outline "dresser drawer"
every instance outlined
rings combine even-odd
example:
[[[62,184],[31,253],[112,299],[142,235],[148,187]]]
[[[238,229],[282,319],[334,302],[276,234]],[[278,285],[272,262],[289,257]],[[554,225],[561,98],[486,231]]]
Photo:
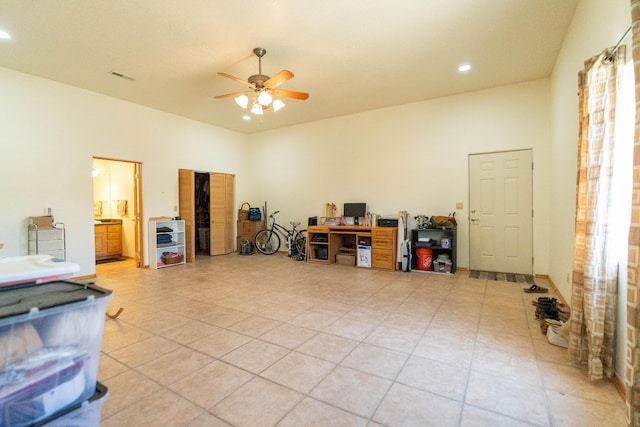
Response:
[[[390,250],[376,250],[372,252],[372,267],[375,268],[394,270],[394,261],[393,252]]]
[[[122,250],[121,243],[121,239],[116,239],[118,240],[107,240],[107,254],[111,255],[120,254],[121,254]]]
[[[64,229],[57,229],[53,229],[35,230],[29,230],[29,240],[38,240],[39,242],[46,241],[64,240]]]
[[[372,247],[378,249],[393,249],[393,241],[392,239],[388,239],[372,238]]]
[[[376,228],[372,228],[371,232],[373,240],[374,239],[385,239],[392,240],[397,230],[395,228],[375,227]]]
[[[122,227],[119,223],[118,225],[110,225],[106,226],[107,228],[107,238],[110,240],[120,239],[122,234]]]
[[[64,250],[64,240],[40,240],[38,241],[29,241],[28,245],[29,247],[29,251],[32,252],[39,251],[36,253],[42,253],[48,251]]]

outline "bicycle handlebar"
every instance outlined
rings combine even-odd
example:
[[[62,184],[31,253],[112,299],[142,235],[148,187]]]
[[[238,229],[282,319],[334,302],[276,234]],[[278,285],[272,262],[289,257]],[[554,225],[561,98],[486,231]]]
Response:
[[[273,217],[281,211],[278,211],[280,210],[276,211],[269,215],[269,217],[273,218]]]

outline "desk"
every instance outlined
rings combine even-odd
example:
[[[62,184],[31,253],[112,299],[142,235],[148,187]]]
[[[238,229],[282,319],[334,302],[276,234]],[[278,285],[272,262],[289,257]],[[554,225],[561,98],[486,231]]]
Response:
[[[312,263],[327,264],[332,264],[336,262],[336,255],[343,253],[356,255],[358,242],[362,240],[370,241],[371,251],[371,264],[372,268],[394,271],[396,268],[397,228],[354,226],[312,226],[307,228],[307,261]]]

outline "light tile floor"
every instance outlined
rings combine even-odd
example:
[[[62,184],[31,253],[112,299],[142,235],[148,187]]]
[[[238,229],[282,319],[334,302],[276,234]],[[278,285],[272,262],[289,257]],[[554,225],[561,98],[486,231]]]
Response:
[[[566,350],[549,344],[541,333],[531,301],[541,295],[522,293],[523,284],[469,278],[465,270],[453,275],[377,271],[338,265],[324,266],[295,261],[281,255],[198,257],[195,263],[158,270],[136,269],[131,261],[97,265],[96,284],[114,291],[107,312],[125,308],[118,320],[106,319],[98,379],[108,387],[109,395],[102,407],[102,426],[539,426],[624,426],[625,406],[611,382],[590,383],[582,372],[566,363]]]

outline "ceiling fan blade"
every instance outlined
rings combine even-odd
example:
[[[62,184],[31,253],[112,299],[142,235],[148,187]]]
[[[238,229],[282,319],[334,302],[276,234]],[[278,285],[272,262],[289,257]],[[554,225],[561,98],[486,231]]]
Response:
[[[246,91],[242,92],[239,92],[221,95],[216,96],[213,98],[225,98],[236,97],[242,95],[247,95],[252,92]]]
[[[218,75],[225,77],[244,85],[251,88],[254,88],[254,86],[250,83],[246,81],[240,79],[236,77],[225,73],[219,72]]]
[[[287,81],[294,77],[293,73],[287,70],[282,70],[272,77],[267,80],[264,84],[265,87],[270,88],[274,88]]]
[[[281,90],[273,90],[272,93],[273,95],[283,97],[296,99],[300,100],[304,100],[308,99],[309,95],[308,93],[293,91],[287,90],[283,90],[279,89]]]

